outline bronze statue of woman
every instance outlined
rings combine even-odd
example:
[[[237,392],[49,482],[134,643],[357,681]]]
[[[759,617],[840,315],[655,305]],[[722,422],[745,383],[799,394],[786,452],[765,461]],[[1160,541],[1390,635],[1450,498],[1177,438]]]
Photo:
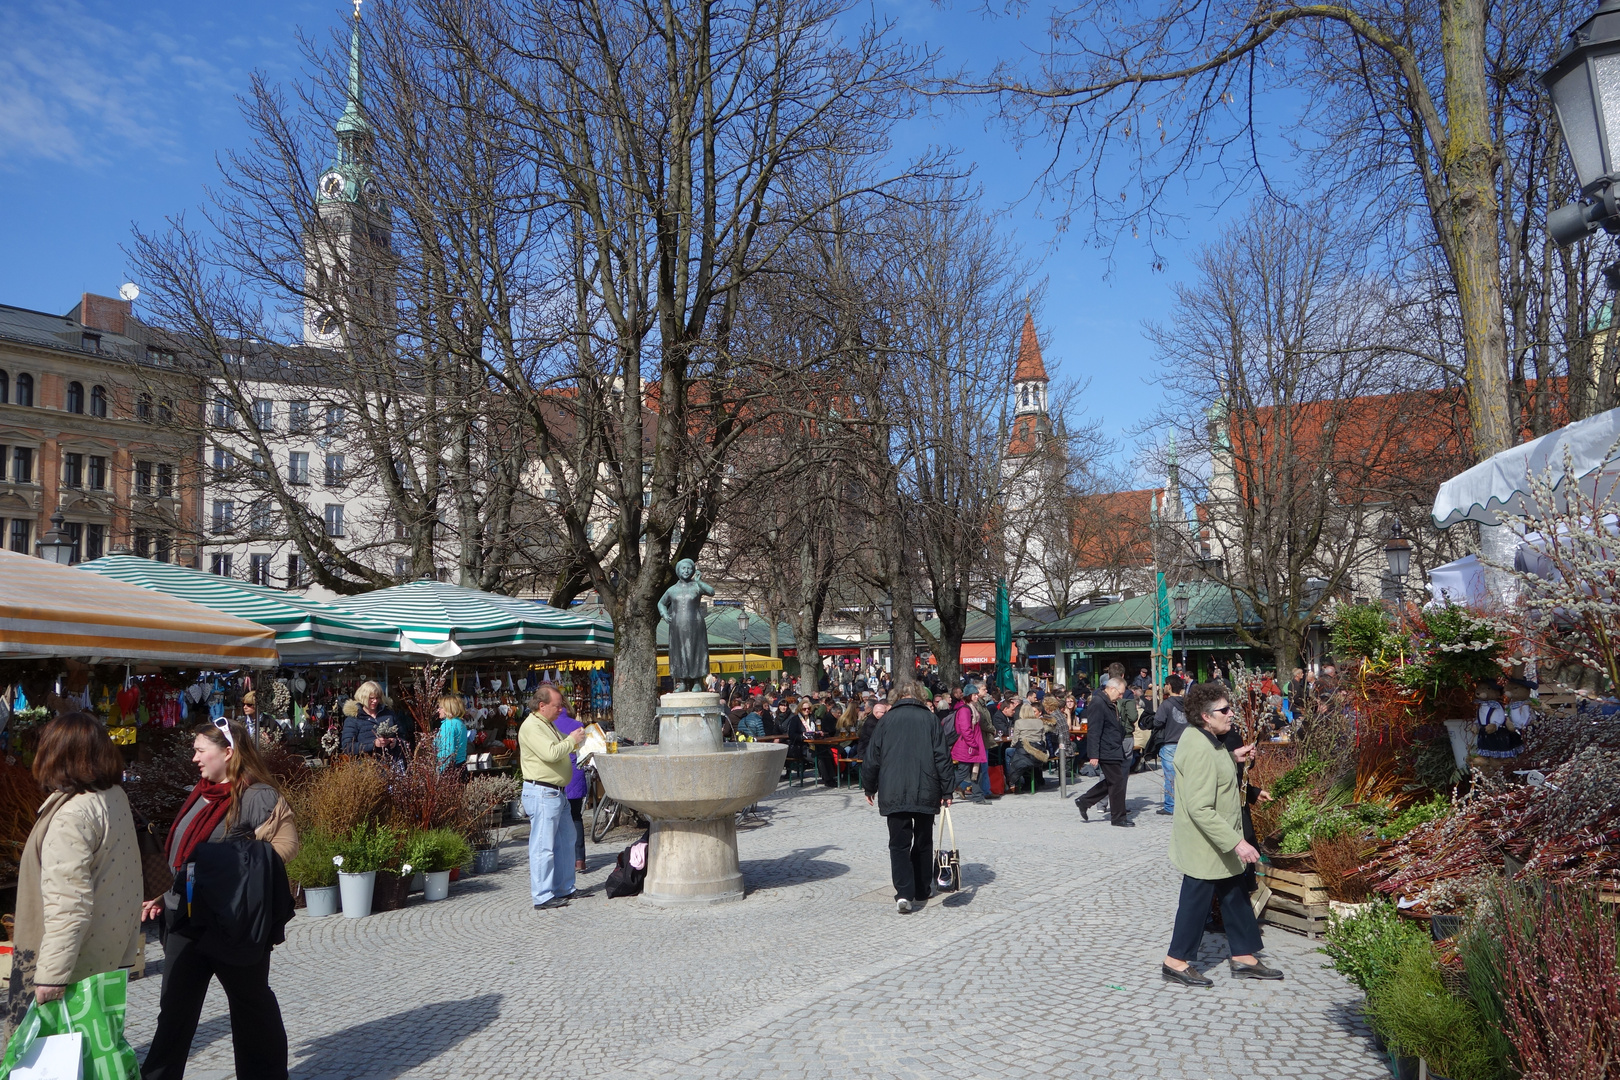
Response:
[[[701,579],[694,562],[690,559],[682,559],[676,566],[677,581],[663,594],[658,603],[658,610],[668,624],[669,668],[675,691],[700,690],[709,673],[708,641],[703,598],[714,595],[715,589]]]

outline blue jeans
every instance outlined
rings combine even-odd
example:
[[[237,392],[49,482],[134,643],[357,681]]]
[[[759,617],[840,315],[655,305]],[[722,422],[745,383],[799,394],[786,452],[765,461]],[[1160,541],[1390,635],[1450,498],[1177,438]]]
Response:
[[[1174,808],[1174,787],[1175,777],[1173,764],[1177,744],[1170,744],[1159,747],[1159,761],[1162,774],[1163,792],[1163,810],[1168,813],[1173,812]]]
[[[539,905],[559,896],[566,897],[575,891],[574,849],[575,845],[574,825],[570,814],[568,802],[561,791],[525,781],[522,791],[522,805],[530,820],[529,857],[532,902]]]

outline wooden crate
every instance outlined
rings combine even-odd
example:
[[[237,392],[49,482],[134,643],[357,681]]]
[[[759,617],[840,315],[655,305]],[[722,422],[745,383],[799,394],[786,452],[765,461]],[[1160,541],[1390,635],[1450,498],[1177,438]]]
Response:
[[[1317,873],[1284,870],[1274,867],[1264,867],[1264,876],[1266,883],[1274,892],[1303,905],[1326,905],[1329,898],[1322,878]]]
[[[1314,938],[1320,937],[1327,928],[1329,910],[1328,899],[1321,877],[1314,873],[1283,870],[1273,867],[1264,867],[1264,883],[1273,891],[1262,916],[1266,922]]]

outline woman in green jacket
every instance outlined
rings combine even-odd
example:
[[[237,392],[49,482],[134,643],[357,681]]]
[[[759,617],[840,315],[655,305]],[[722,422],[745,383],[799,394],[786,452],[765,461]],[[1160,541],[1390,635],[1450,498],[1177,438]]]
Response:
[[[1214,897],[1219,897],[1231,954],[1230,971],[1234,978],[1282,979],[1283,973],[1260,963],[1255,954],[1261,949],[1261,936],[1243,881],[1245,865],[1258,862],[1258,851],[1244,839],[1241,816],[1243,796],[1236,765],[1254,752],[1252,746],[1229,752],[1219,739],[1232,728],[1232,707],[1225,688],[1213,682],[1194,685],[1184,699],[1189,728],[1181,737],[1174,762],[1176,797],[1169,859],[1184,874],[1171,944],[1161,970],[1165,979],[1191,986],[1210,987],[1214,983],[1193,967]]]

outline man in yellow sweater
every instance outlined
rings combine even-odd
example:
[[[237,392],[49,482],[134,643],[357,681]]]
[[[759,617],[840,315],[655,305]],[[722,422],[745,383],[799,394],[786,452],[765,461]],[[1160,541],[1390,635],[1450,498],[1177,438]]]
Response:
[[[535,910],[565,907],[575,888],[574,851],[574,828],[564,790],[572,778],[571,752],[584,740],[583,728],[564,736],[554,725],[563,702],[559,689],[545,683],[537,691],[531,703],[531,711],[520,727],[518,740],[523,781],[522,804],[530,822],[529,855],[532,899]]]

